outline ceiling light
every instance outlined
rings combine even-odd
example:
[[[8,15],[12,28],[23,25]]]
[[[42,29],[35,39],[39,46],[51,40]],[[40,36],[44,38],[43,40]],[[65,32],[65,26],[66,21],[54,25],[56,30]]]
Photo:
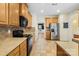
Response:
[[[41,10],[41,13],[44,13],[44,10]]]
[[[52,3],[53,6],[56,6],[58,4],[56,3]]]
[[[58,8],[57,13],[60,13],[60,10]]]

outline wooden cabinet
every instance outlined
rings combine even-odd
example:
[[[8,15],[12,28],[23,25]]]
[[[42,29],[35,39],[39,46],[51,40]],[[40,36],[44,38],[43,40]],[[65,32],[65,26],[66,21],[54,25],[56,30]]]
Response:
[[[26,41],[26,40],[20,44],[20,56],[26,56],[27,55],[27,51],[26,46],[27,48]]]
[[[79,35],[75,34],[74,33],[74,38],[79,38]]]
[[[12,25],[19,26],[19,4],[14,3],[10,3],[12,4],[9,4],[9,25]]]
[[[0,24],[2,24],[12,26],[19,26],[19,16],[24,16],[28,21],[28,26],[26,27],[32,27],[32,16],[28,10],[28,5],[23,3],[24,4],[14,3],[0,3],[0,12],[1,10],[0,15]]]
[[[24,41],[19,45],[17,46],[19,47],[17,47],[8,54],[8,56],[27,56],[27,47],[26,40]]]
[[[27,8],[26,4],[22,3],[24,4],[20,4],[20,15],[25,17],[28,18],[27,16],[28,14],[28,6]]]
[[[8,25],[19,26],[19,4],[17,3],[10,3],[12,4],[8,3],[0,3],[0,24]]]
[[[47,28],[48,27],[50,26],[48,25],[52,23],[52,18],[46,18],[45,22],[47,23],[45,24]]]
[[[46,31],[46,38],[47,40],[51,40],[51,32],[50,31]]]
[[[46,27],[49,27],[49,24],[58,23],[58,17],[57,16],[55,17],[46,17],[45,19],[45,23]]]
[[[8,25],[8,4],[2,3],[0,3],[0,24]]]
[[[9,25],[19,26],[19,4],[17,3],[13,3],[9,4]]]
[[[32,27],[32,14],[31,16],[30,12],[28,12],[28,18],[29,22],[28,23],[28,27]]]
[[[64,51],[57,43],[57,56],[71,56],[67,53],[65,52],[67,51]]]
[[[12,51],[7,55],[9,56],[19,56],[19,46],[17,47]]]

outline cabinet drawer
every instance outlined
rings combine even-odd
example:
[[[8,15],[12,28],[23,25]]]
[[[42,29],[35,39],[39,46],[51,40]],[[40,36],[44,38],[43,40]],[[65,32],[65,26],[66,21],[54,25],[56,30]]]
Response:
[[[7,55],[9,56],[19,56],[19,46],[16,48]]]

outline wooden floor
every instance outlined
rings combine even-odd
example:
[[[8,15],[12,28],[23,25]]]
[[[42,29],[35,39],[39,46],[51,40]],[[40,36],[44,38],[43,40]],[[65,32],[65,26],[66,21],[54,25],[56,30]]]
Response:
[[[30,56],[56,56],[56,46],[55,41],[46,40],[44,37],[44,33],[39,33],[39,36],[34,46],[33,47],[32,51],[31,52]]]

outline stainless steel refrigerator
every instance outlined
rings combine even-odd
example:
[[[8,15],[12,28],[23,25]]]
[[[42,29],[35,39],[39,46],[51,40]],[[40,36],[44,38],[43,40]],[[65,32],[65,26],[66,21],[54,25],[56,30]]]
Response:
[[[59,24],[57,23],[53,23],[55,24],[51,24],[50,27],[51,35],[51,39],[56,39],[54,40],[59,39]]]

